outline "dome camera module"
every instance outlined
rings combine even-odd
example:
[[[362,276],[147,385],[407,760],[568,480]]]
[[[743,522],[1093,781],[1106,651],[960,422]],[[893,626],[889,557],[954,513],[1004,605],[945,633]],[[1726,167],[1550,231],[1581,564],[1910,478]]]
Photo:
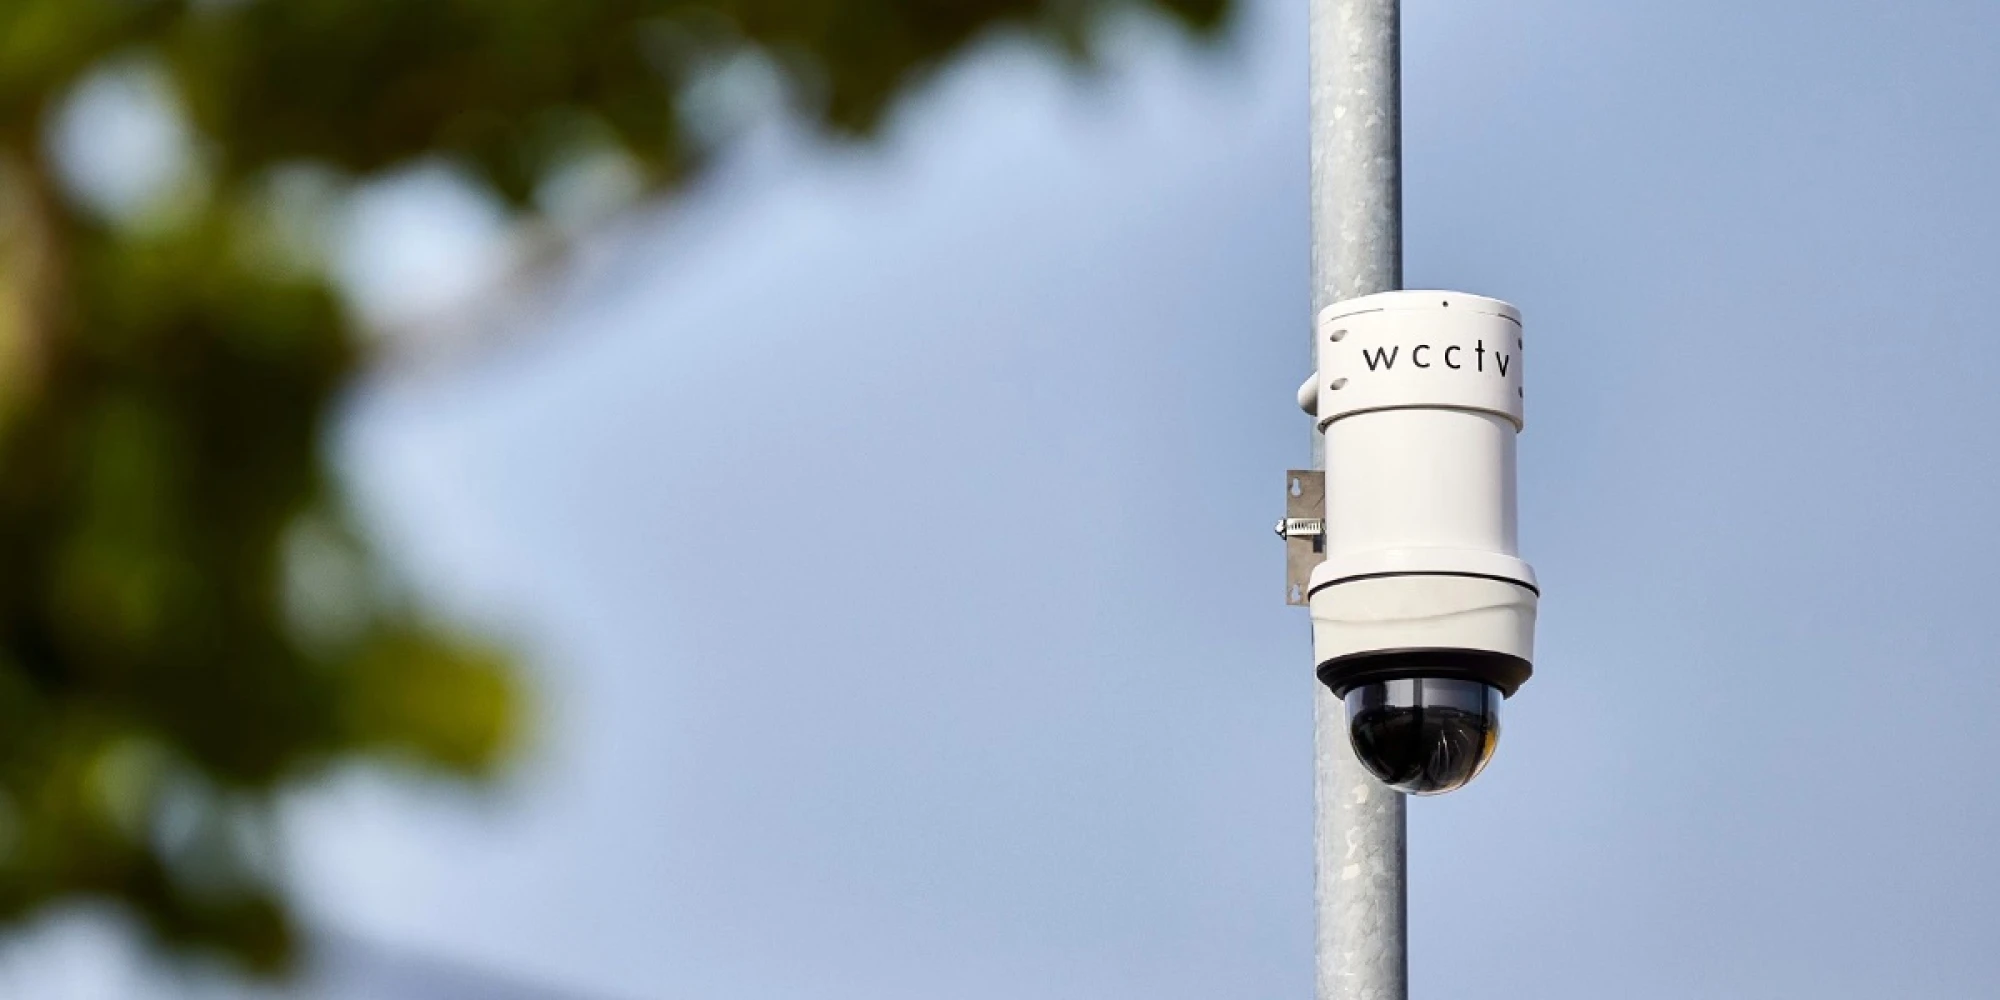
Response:
[[[1495,651],[1458,648],[1376,650],[1344,657],[1321,666],[1318,676],[1343,702],[1351,747],[1366,769],[1390,787],[1412,795],[1433,795],[1460,789],[1481,773],[1494,754],[1500,732],[1500,704],[1527,680],[1532,668],[1524,659]]]
[[[1446,678],[1414,678],[1367,683],[1347,691],[1344,700],[1351,744],[1359,761],[1377,778],[1397,790],[1414,795],[1434,795],[1462,788],[1482,771],[1492,756],[1500,734],[1499,714],[1502,697],[1498,689],[1477,681]]]

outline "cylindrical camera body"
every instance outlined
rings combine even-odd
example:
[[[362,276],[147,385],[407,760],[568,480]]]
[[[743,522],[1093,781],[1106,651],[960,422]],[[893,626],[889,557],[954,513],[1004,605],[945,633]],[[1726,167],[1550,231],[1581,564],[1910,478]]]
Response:
[[[1318,676],[1347,702],[1357,754],[1387,783],[1414,793],[1444,792],[1470,781],[1493,752],[1499,699],[1511,695],[1530,675],[1538,582],[1517,551],[1516,438],[1524,424],[1523,335],[1518,310],[1502,301],[1454,292],[1408,291],[1378,294],[1337,303],[1318,318],[1318,366],[1312,400],[1325,440],[1326,491],[1325,560],[1312,575],[1309,592]]]

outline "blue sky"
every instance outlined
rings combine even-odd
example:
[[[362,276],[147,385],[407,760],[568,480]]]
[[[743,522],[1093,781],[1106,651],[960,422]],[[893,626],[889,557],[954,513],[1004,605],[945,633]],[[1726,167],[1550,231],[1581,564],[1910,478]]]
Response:
[[[362,396],[342,448],[358,493],[414,579],[446,607],[519,638],[546,700],[539,746],[504,789],[484,795],[355,777],[296,803],[300,883],[318,919],[348,932],[608,998],[1187,998],[1304,996],[1311,988],[1310,663],[1304,618],[1281,603],[1280,474],[1306,457],[1307,425],[1290,400],[1307,367],[1303,11],[1270,0],[1216,51],[1135,29],[1106,74],[1083,80],[1007,45],[989,49],[905,108],[882,145],[838,152],[764,135],[725,174],[606,251],[511,345],[467,366],[380,383]],[[1998,995],[1999,663],[2000,453],[1991,275],[2000,270],[2000,8],[1970,0],[1904,3],[1451,4],[1410,0],[1406,15],[1407,282],[1495,295],[1520,304],[1536,343],[1522,479],[1523,540],[1546,588],[1536,678],[1512,701],[1497,761],[1470,789],[1410,809],[1412,992],[1423,997],[1984,997]]]

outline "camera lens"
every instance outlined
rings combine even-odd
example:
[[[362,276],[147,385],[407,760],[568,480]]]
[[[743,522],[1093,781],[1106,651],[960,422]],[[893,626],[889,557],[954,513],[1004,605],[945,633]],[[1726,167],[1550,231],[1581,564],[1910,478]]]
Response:
[[[1503,694],[1495,687],[1472,679],[1414,678],[1370,682],[1349,689],[1344,698],[1352,748],[1366,768],[1385,783],[1408,794],[1431,795],[1459,789],[1476,777],[1491,758],[1499,735],[1499,709]]]

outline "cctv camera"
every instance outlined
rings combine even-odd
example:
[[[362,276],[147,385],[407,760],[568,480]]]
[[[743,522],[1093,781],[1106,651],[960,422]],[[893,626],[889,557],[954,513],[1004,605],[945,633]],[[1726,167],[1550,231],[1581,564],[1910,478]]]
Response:
[[[1502,301],[1454,292],[1406,291],[1365,296],[1335,304],[1322,313],[1317,326],[1319,370],[1300,394],[1325,434],[1324,561],[1313,569],[1305,594],[1311,613],[1318,678],[1344,701],[1354,753],[1370,772],[1395,789],[1420,796],[1451,791],[1471,781],[1490,760],[1499,736],[1499,706],[1529,678],[1539,589],[1533,570],[1517,555],[1516,438],[1523,425],[1522,332],[1518,310]]]

